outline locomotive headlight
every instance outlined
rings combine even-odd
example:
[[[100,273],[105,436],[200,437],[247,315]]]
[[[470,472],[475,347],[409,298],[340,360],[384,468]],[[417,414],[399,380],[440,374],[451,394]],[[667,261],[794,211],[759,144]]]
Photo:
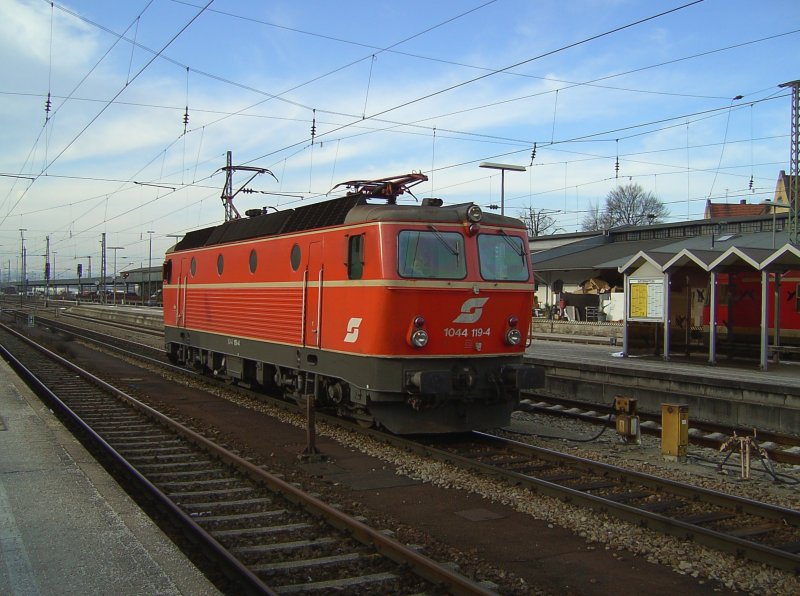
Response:
[[[518,328],[511,328],[506,331],[505,338],[507,344],[513,346],[519,345],[522,340],[522,335]]]
[[[466,215],[468,220],[473,223],[477,223],[481,221],[482,217],[482,211],[479,205],[475,204],[471,204],[467,209]]]
[[[428,342],[429,338],[428,332],[423,329],[417,329],[413,331],[410,337],[410,342],[413,347],[418,348],[422,348],[426,346]]]

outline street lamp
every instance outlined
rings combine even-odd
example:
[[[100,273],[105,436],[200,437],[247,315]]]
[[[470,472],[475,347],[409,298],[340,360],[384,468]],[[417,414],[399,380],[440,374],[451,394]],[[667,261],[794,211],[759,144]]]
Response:
[[[114,269],[112,285],[114,297],[113,295],[113,305],[116,305],[116,279],[117,271],[116,266],[117,250],[124,250],[125,247],[117,246],[107,247],[109,249],[114,251]]]
[[[151,294],[151,279],[152,257],[152,235],[156,232],[152,231],[146,231],[149,235],[149,260],[148,264],[147,285],[147,300],[149,301]],[[147,304],[147,302],[144,303]]]
[[[28,230],[24,228],[20,228],[21,247],[20,254],[20,270],[19,268],[20,276],[20,283],[23,288],[23,296],[27,294],[26,272],[25,270],[26,266],[25,259],[25,245],[24,232]]]
[[[523,172],[526,171],[526,167],[517,165],[486,162],[483,162],[478,165],[482,168],[501,170],[501,203],[500,207],[501,211],[501,215],[504,215],[504,175],[506,170]]]

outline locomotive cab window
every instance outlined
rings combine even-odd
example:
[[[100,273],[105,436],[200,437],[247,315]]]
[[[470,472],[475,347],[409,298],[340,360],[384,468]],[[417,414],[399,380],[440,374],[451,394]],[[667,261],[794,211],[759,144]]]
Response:
[[[362,278],[364,261],[364,234],[349,236],[348,243],[348,260],[347,264],[348,272],[348,278],[352,280],[357,280]]]
[[[400,276],[410,278],[463,279],[466,275],[466,269],[464,239],[460,233],[452,232],[441,232],[435,229],[429,231],[409,230],[399,232],[398,238],[398,272]]]
[[[510,236],[502,234],[479,234],[478,239],[478,246],[481,276],[486,280],[499,281],[527,281],[529,277],[529,270],[526,252],[522,238],[515,236]]]

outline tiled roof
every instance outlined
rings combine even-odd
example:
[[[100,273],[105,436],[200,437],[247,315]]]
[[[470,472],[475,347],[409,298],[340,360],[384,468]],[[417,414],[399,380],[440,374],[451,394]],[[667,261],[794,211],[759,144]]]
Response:
[[[707,217],[712,218],[739,216],[747,216],[760,215],[768,213],[767,206],[756,204],[740,204],[712,203],[707,206],[708,210]]]

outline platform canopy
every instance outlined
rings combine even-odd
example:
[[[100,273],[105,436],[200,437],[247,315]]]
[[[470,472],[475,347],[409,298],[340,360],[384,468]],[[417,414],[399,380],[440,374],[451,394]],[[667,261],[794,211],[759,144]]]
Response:
[[[769,352],[768,289],[771,275],[776,284],[780,284],[781,275],[790,270],[800,270],[800,248],[790,243],[773,249],[757,247],[729,246],[723,250],[710,250],[706,248],[684,248],[676,253],[642,250],[617,267],[625,277],[625,287],[626,295],[623,340],[623,354],[628,356],[628,325],[631,318],[631,303],[630,280],[652,280],[651,291],[663,292],[663,296],[648,297],[661,307],[656,309],[657,315],[664,326],[664,358],[669,359],[670,294],[669,289],[672,276],[679,272],[694,278],[702,275],[710,277],[711,301],[709,328],[709,364],[716,364],[716,278],[717,274],[748,270],[761,273],[761,331],[760,338],[761,348],[760,369],[767,370]],[[780,305],[776,296],[775,315],[773,324],[774,336],[773,352],[779,355],[780,337],[779,314]]]

